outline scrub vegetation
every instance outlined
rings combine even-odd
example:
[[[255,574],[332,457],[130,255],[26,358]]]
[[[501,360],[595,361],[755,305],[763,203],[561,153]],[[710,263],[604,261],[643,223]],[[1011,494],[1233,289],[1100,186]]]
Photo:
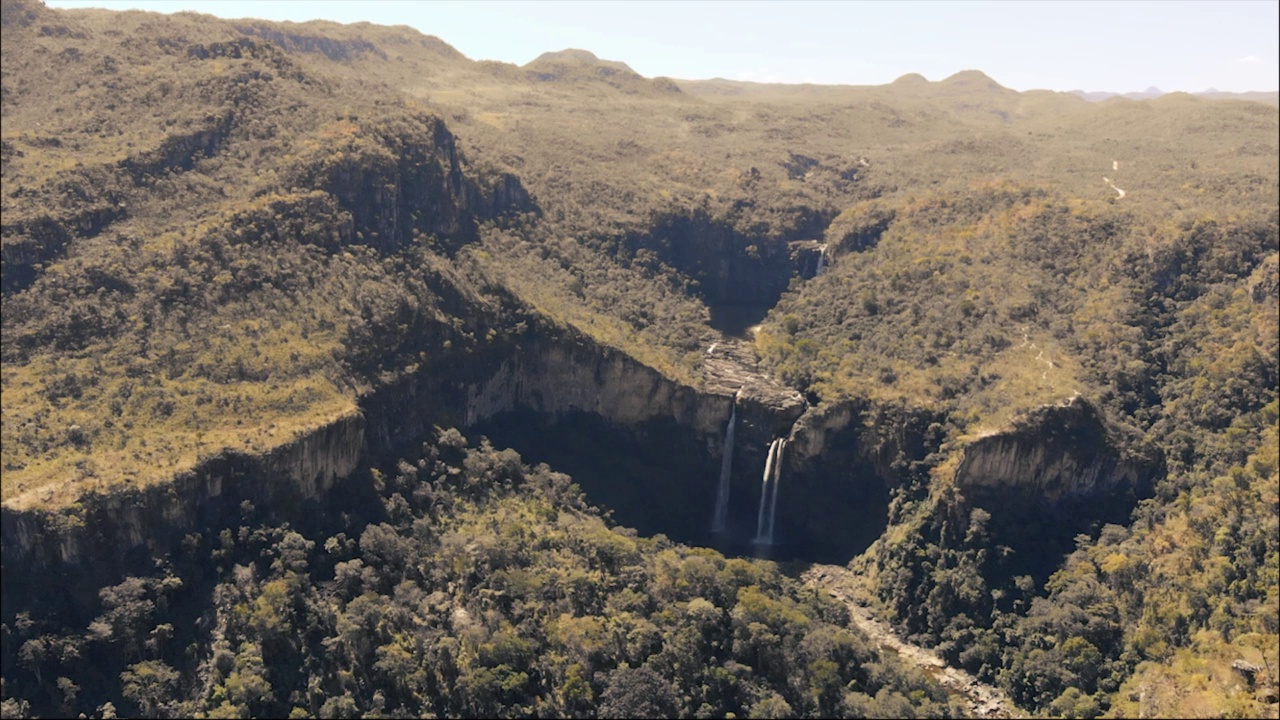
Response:
[[[907,638],[1003,689],[1026,711],[1058,716],[1276,716],[1280,657],[1280,461],[1277,457],[1279,112],[1274,102],[1172,96],[1092,103],[1067,93],[1008,91],[974,70],[934,83],[912,75],[882,87],[783,86],[648,78],[584,51],[551,52],[523,67],[469,60],[441,40],[405,27],[221,20],[199,14],[52,10],[30,0],[2,0],[2,490],[5,512],[75,513],[86,498],[156,486],[226,453],[260,456],[359,410],[361,400],[400,379],[512,353],[546,333],[571,333],[622,352],[694,390],[706,386],[706,347],[732,333],[758,356],[762,369],[815,404],[849,401],[930,413],[935,450],[891,492],[888,531],[849,565],[862,576],[869,604]],[[245,507],[240,523],[192,536],[148,573],[102,589],[90,615],[5,607],[2,628],[4,716],[119,713],[142,716],[952,716],[962,712],[933,681],[872,645],[830,596],[796,584],[792,567],[726,556],[620,528],[553,467],[525,465],[513,452],[445,430],[410,457],[371,459],[343,486],[372,492],[359,507],[332,507],[307,528],[283,525],[268,509]],[[1123,453],[1159,469],[1133,513],[1093,526],[1049,566],[1030,567],[1011,550],[1040,528],[1002,526],[954,485],[963,447],[1078,397],[1094,407]],[[725,330],[716,319],[728,311],[754,313],[751,331]]]

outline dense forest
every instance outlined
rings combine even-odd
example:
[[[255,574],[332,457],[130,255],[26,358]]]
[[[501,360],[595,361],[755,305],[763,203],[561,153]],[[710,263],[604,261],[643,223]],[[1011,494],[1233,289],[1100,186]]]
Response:
[[[360,477],[365,503],[330,520],[334,534],[263,522],[257,509],[246,503],[241,525],[208,537],[193,533],[151,576],[132,577],[100,591],[102,613],[77,632],[62,632],[21,613],[4,637],[6,665],[13,659],[22,671],[6,682],[6,691],[31,700],[5,699],[5,716],[20,716],[30,703],[68,714],[84,707],[82,697],[104,699],[96,712],[179,717],[717,717],[946,716],[948,696],[924,674],[876,651],[830,595],[808,592],[770,563],[724,557],[717,552],[675,545],[663,536],[642,538],[607,521],[565,474],[523,464],[518,454],[482,443],[472,448],[457,430],[447,430],[417,458]]]
[[[0,382],[4,548],[0,651],[4,716],[403,717],[957,717],[976,713],[963,691],[873,635],[864,614],[1008,701],[983,713],[1079,717],[1280,716],[1280,113],[1272,98],[1216,99],[1180,94],[1092,103],[1068,93],[1014,92],[971,70],[934,83],[912,74],[882,87],[793,86],[648,78],[580,49],[548,53],[523,67],[468,59],[440,39],[401,27],[224,20],[198,14],[51,10],[35,0],[3,0]],[[807,580],[819,562],[841,565],[839,596]]]

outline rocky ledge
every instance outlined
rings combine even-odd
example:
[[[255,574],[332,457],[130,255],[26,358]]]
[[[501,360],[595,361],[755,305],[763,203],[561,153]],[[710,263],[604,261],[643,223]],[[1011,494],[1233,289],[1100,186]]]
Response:
[[[1082,397],[1075,396],[1059,404],[1040,407],[1017,419],[1010,430],[974,440],[965,447],[963,459],[956,472],[956,486],[971,495],[984,495],[994,491],[1004,496],[1015,490],[1039,501],[1081,500],[1117,493],[1139,492],[1152,476],[1152,462],[1126,456],[1096,409]]]
[[[772,410],[780,416],[789,418],[788,422],[794,422],[804,411],[807,405],[804,397],[797,391],[782,384],[759,368],[758,361],[753,351],[747,343],[737,340],[723,340],[710,345],[706,351],[704,362],[706,377],[705,389],[709,394],[736,397],[740,403],[753,403]]]

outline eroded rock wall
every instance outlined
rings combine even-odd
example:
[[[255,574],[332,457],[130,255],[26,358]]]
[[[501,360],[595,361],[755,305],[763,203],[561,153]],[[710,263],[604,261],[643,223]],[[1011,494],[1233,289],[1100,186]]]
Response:
[[[1103,523],[1127,524],[1133,507],[1151,492],[1152,480],[1161,471],[1161,459],[1128,454],[1094,407],[1079,397],[1064,404],[1042,407],[1016,422],[1013,429],[969,442],[955,474],[955,488],[959,493],[962,515],[968,517],[968,508],[980,508],[990,514],[990,544],[1013,549],[1006,571],[1015,575],[1027,574],[1042,583],[1058,565],[1062,557],[1074,548],[1076,535],[1096,533]]]
[[[883,533],[890,521],[889,506],[892,494],[916,477],[927,475],[928,458],[941,440],[936,423],[940,418],[926,411],[898,405],[881,405],[861,400],[848,400],[824,404],[809,410],[796,422],[789,435],[778,511],[781,541],[802,545],[807,558],[843,563],[866,548]]]
[[[229,452],[220,454],[166,483],[134,489],[84,495],[74,506],[56,511],[0,509],[5,577],[56,578],[64,593],[88,592],[89,598],[64,598],[72,605],[90,600],[98,587],[116,582],[127,574],[149,570],[153,559],[172,551],[187,533],[234,524],[245,502],[270,510],[271,517],[297,522],[307,510],[323,502],[335,483],[353,473],[363,456],[365,422],[362,414],[352,413],[258,457]],[[5,601],[23,607],[46,590],[39,582],[3,584]]]
[[[681,454],[714,468],[732,399],[673,382],[616,349],[601,347],[570,333],[550,333],[537,342],[493,348],[479,354],[455,354],[366,396],[356,411],[259,457],[225,452],[164,484],[139,489],[87,495],[74,506],[57,512],[3,510],[3,562],[6,574],[70,578],[90,590],[116,581],[176,547],[187,533],[237,525],[244,501],[268,510],[271,517],[296,523],[325,501],[337,481],[351,475],[363,461],[412,454],[415,445],[431,438],[435,427],[468,427],[504,413],[523,411],[548,418],[587,416],[635,444],[633,450],[660,453],[678,441]],[[795,417],[771,418],[763,401],[750,411],[762,426],[777,428]],[[704,494],[705,488],[682,488],[678,483],[666,486],[669,501],[682,504],[681,490]],[[12,594],[18,604],[31,601]],[[647,475],[631,476],[641,482]]]
[[[957,487],[966,494],[975,497],[1016,495],[1047,504],[1131,493],[1149,480],[1151,469],[1138,460],[1124,458],[1097,411],[1081,398],[1074,398],[1064,405],[1043,407],[1025,418],[1014,429],[975,440],[967,445],[955,477]]]

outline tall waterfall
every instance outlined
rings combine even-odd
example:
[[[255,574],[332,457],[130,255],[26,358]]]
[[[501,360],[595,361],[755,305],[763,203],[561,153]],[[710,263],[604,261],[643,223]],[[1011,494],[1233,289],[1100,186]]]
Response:
[[[782,455],[786,442],[784,438],[778,438],[771,443],[762,480],[761,495],[757,521],[757,533],[754,543],[759,544],[773,544],[774,519],[776,514],[777,488],[780,477],[782,464]],[[772,489],[772,497],[769,496]]]
[[[785,440],[779,439],[779,446],[775,460],[770,503],[768,533],[765,539],[765,544],[773,544],[774,540],[774,531],[776,519],[776,509],[782,468],[783,464],[782,459],[786,444]]]
[[[826,266],[826,244],[819,247],[820,252],[816,267],[815,276],[820,276],[825,272]]]
[[[712,528],[712,533],[721,533],[726,530],[731,474],[732,458],[736,420],[736,406],[737,396],[735,395],[730,417],[725,433],[722,460]]]

